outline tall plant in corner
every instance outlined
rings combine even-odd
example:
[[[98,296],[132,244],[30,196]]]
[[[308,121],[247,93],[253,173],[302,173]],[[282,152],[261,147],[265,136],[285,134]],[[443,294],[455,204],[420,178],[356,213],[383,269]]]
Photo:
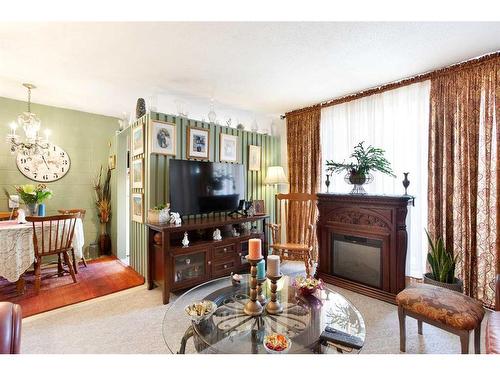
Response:
[[[111,191],[110,187],[111,171],[108,167],[104,182],[102,180],[103,169],[101,165],[99,172],[93,180],[93,187],[95,195],[95,201],[98,212],[98,215],[100,223],[100,228],[99,243],[100,255],[111,255],[111,240],[109,235],[107,232],[107,224],[111,217]]]
[[[459,279],[455,278],[455,272],[458,255],[454,255],[453,252],[446,249],[442,238],[438,238],[434,242],[431,238],[427,230],[426,231],[429,247],[429,251],[427,255],[427,260],[431,268],[432,273],[426,273],[424,276],[424,282],[430,284],[436,285],[458,291],[462,291],[462,283]]]

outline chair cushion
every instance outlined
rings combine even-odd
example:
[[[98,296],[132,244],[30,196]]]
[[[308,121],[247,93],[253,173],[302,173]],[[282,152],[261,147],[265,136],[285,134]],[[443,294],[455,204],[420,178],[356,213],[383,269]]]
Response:
[[[496,311],[491,313],[488,319],[486,329],[486,353],[491,354],[500,354],[500,311]]]
[[[408,287],[397,295],[396,300],[398,305],[408,311],[434,321],[439,322],[447,326],[460,330],[471,330],[480,325],[485,313],[484,309],[479,301],[460,293],[443,288],[425,284],[420,285],[413,285]]]

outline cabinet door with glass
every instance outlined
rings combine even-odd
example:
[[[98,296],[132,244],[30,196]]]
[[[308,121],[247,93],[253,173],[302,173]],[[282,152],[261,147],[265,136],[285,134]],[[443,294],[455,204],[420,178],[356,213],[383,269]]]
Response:
[[[201,251],[184,254],[175,255],[173,259],[173,279],[175,285],[188,284],[205,280],[209,278],[209,268],[210,266],[208,258],[208,251],[204,250]]]

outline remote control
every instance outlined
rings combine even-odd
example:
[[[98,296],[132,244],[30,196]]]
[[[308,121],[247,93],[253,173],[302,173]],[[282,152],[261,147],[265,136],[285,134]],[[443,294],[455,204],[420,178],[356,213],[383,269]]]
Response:
[[[354,349],[361,349],[364,343],[361,339],[356,336],[337,330],[329,326],[327,326],[321,335],[320,338],[321,341],[330,342],[337,344],[343,345],[347,347],[350,347]]]

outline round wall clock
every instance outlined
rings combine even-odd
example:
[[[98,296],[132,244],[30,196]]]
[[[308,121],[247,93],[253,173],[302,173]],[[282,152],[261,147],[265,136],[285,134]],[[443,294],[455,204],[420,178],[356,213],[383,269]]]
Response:
[[[39,182],[52,182],[60,179],[68,173],[71,164],[69,156],[63,149],[56,145],[50,143],[49,148],[45,154],[31,155],[25,155],[22,153],[18,153],[16,161],[18,169],[23,175],[32,180]]]

